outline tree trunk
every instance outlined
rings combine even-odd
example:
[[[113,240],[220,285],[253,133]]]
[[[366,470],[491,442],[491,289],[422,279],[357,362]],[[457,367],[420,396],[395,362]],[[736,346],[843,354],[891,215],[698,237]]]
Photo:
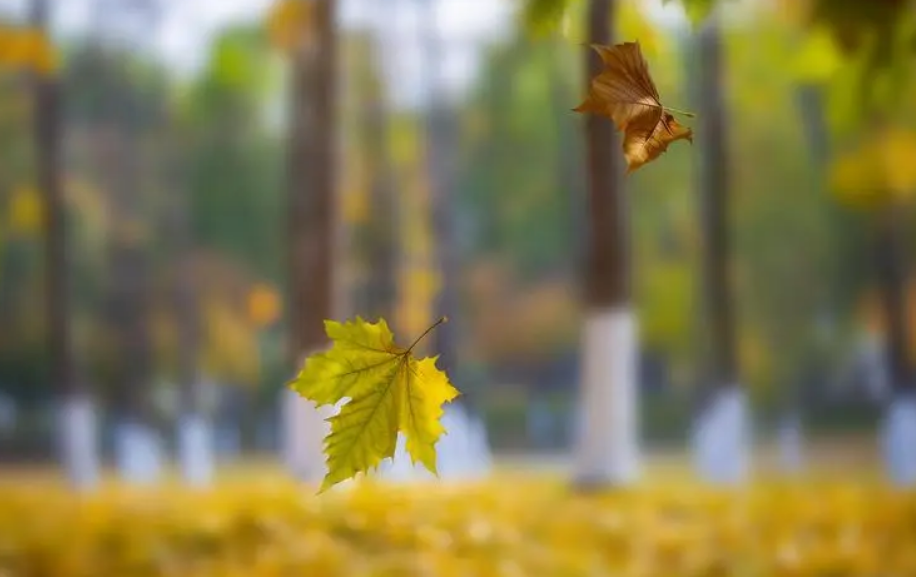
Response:
[[[456,285],[459,265],[453,226],[455,217],[453,202],[451,152],[453,141],[453,127],[441,80],[437,72],[443,64],[443,48],[436,15],[436,0],[422,0],[426,8],[423,43],[425,83],[427,94],[426,147],[426,157],[436,257],[440,271],[441,285],[434,309],[438,316],[448,316],[451,322],[439,326],[434,333],[435,352],[441,356],[437,365],[451,374],[456,368],[457,337],[456,298]]]
[[[35,134],[37,183],[44,198],[46,243],[45,247],[47,332],[50,363],[50,381],[56,389],[60,404],[58,429],[62,461],[67,477],[72,485],[80,489],[90,488],[96,484],[98,473],[98,462],[95,412],[89,392],[76,380],[70,326],[69,261],[67,249],[66,208],[62,184],[63,161],[61,152],[63,115],[61,83],[57,77],[50,75],[39,75],[34,78]],[[32,27],[48,35],[48,0],[32,0]]]
[[[184,481],[190,486],[208,486],[212,480],[214,464],[214,441],[212,424],[204,413],[201,376],[198,369],[201,333],[196,271],[190,258],[194,247],[187,196],[183,186],[182,158],[179,151],[171,151],[167,163],[169,189],[173,192],[166,225],[172,245],[174,272],[172,291],[172,310],[177,327],[177,375],[180,403],[177,428],[179,462]]]
[[[437,0],[423,0],[427,8],[423,51],[425,55],[424,71],[428,98],[427,143],[426,147],[436,255],[440,272],[441,284],[435,307],[437,317],[447,317],[450,321],[439,326],[434,333],[434,349],[439,358],[437,365],[459,384],[463,394],[448,406],[442,421],[448,432],[439,443],[441,457],[439,464],[441,474],[452,477],[477,477],[487,473],[490,465],[490,451],[484,424],[475,404],[474,392],[462,383],[458,351],[462,321],[459,308],[458,283],[461,276],[461,261],[455,225],[459,217],[454,189],[457,128],[454,113],[449,106],[442,77],[439,73],[445,61],[445,47],[436,12]]]
[[[443,64],[443,41],[437,20],[436,0],[420,0],[425,11],[422,19],[423,85],[426,90],[427,119],[426,124],[426,170],[432,216],[434,256],[439,268],[441,283],[434,307],[437,316],[449,317],[449,322],[440,325],[433,334],[432,351],[439,356],[437,366],[448,373],[453,382],[459,381],[457,357],[459,315],[456,289],[460,265],[454,228],[456,214],[453,195],[453,167],[450,161],[453,157],[454,131],[441,80],[436,72]],[[442,421],[446,433],[437,444],[437,465],[440,479],[456,479],[482,476],[489,470],[490,453],[482,420],[469,409],[468,392],[464,389],[460,398],[446,406]],[[382,472],[387,479],[403,481],[430,478],[429,474],[421,467],[412,463],[405,447],[405,439],[402,434],[398,440],[394,460],[383,467]]]
[[[726,117],[723,93],[723,65],[718,17],[714,14],[703,26],[698,39],[698,142],[700,150],[699,185],[702,229],[704,236],[702,271],[703,312],[706,322],[705,376],[707,397],[702,404],[695,433],[697,465],[702,476],[714,482],[738,482],[745,478],[747,466],[747,413],[745,393],[738,382],[735,327],[729,260],[730,243],[728,227],[728,172],[729,162],[725,127]]]
[[[116,457],[119,470],[126,481],[133,483],[148,483],[157,480],[160,472],[161,449],[159,437],[155,430],[149,396],[152,361],[148,329],[149,275],[148,257],[143,239],[144,229],[135,197],[139,195],[137,173],[138,152],[132,137],[125,133],[124,126],[111,127],[108,156],[111,173],[115,180],[113,187],[118,222],[110,256],[112,273],[109,300],[109,334],[116,336],[114,365],[114,385],[118,391],[119,424],[116,431]]]
[[[130,73],[123,69],[113,71],[112,75],[120,84],[114,88],[113,105],[99,131],[103,148],[100,168],[107,179],[106,187],[111,195],[114,220],[109,250],[110,278],[107,306],[107,330],[111,344],[112,364],[111,383],[115,390],[118,423],[115,432],[115,456],[119,473],[129,483],[146,484],[158,480],[161,464],[161,439],[155,427],[153,409],[150,403],[152,356],[149,328],[150,276],[148,241],[151,230],[143,213],[139,123],[136,91],[129,84]],[[116,67],[123,65],[109,53],[107,66]]]
[[[816,378],[825,368],[826,360],[819,349],[816,357],[811,360],[811,364],[799,368],[797,378],[784,384],[781,391],[782,403],[781,416],[778,428],[779,461],[782,471],[789,474],[796,473],[804,467],[804,418],[802,400]],[[829,159],[829,135],[823,112],[823,99],[822,88],[813,84],[800,84],[795,90],[796,100],[802,123],[809,152],[817,173],[823,176],[826,172],[826,166]]]
[[[639,472],[637,427],[637,357],[636,320],[632,311],[626,198],[621,173],[619,140],[610,121],[595,115],[587,115],[584,120],[587,156],[589,212],[585,262],[585,295],[586,299],[582,383],[574,481],[580,488],[627,483],[635,480]],[[611,44],[614,26],[614,0],[590,0],[588,8],[588,43]],[[587,83],[603,69],[600,59],[591,51],[586,51]]]
[[[197,365],[199,346],[199,312],[190,267],[182,267],[175,281],[174,308],[178,325],[178,381],[181,403],[178,426],[178,442],[180,466],[184,481],[191,486],[206,486],[211,483],[214,470],[214,437],[212,423],[204,411],[202,404],[202,384]]]
[[[311,27],[292,56],[291,128],[288,159],[289,239],[290,364],[298,368],[309,354],[327,346],[323,322],[335,316],[334,250],[337,243],[336,185],[337,165],[336,99],[337,87],[336,0],[299,0],[312,2],[313,16]],[[291,391],[286,391],[286,458],[293,473],[304,480],[319,480],[325,474],[321,446],[326,431],[328,411],[315,409],[313,404],[299,397]]]
[[[876,260],[886,323],[886,340],[888,372],[890,376],[892,388],[899,393],[913,391],[912,368],[909,356],[909,339],[907,321],[907,278],[905,249],[907,240],[905,227],[906,211],[897,206],[889,206],[880,213],[877,224]]]
[[[888,473],[894,483],[901,486],[916,486],[916,389],[913,382],[913,368],[910,356],[907,292],[908,283],[906,246],[907,240],[905,225],[906,211],[895,205],[889,205],[878,215],[876,251],[875,260],[877,267],[885,318],[885,343],[887,370],[891,382],[892,398],[883,424],[882,441]]]
[[[556,44],[560,65],[553,65],[554,78],[550,85],[552,102],[556,117],[555,127],[556,133],[556,153],[559,157],[556,187],[569,193],[568,208],[571,253],[567,261],[568,270],[573,275],[578,275],[583,270],[586,251],[586,239],[583,231],[587,230],[586,221],[588,213],[586,189],[586,178],[577,147],[571,146],[569,140],[577,137],[578,133],[574,124],[575,119],[566,115],[569,101],[575,97],[565,84],[564,74],[561,68],[564,62],[562,44]]]
[[[363,86],[362,117],[365,159],[370,180],[370,196],[371,214],[364,246],[365,262],[368,274],[363,302],[365,309],[362,314],[371,319],[385,318],[391,322],[394,317],[397,293],[397,275],[399,268],[397,206],[394,184],[394,174],[389,143],[389,121],[385,98],[382,59],[384,48],[379,31],[372,31],[368,49],[362,56],[368,60]],[[387,11],[389,7],[379,6]]]

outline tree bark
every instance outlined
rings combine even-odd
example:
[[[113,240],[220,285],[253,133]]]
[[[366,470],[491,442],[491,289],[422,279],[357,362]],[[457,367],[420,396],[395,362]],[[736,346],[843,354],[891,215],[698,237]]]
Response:
[[[78,489],[88,489],[96,484],[98,473],[98,462],[95,412],[87,389],[76,379],[70,325],[70,282],[67,240],[66,206],[62,182],[63,160],[61,151],[63,142],[62,134],[63,122],[62,87],[58,76],[38,75],[33,79],[34,93],[34,132],[35,138],[37,183],[44,200],[45,254],[45,300],[48,355],[50,362],[49,379],[59,401],[59,442],[64,469],[70,483]],[[31,25],[46,36],[48,32],[49,7],[47,0],[32,0]]]
[[[122,68],[111,72],[116,84],[112,98],[113,105],[99,131],[103,147],[102,169],[107,177],[107,187],[111,194],[113,211],[115,216],[109,256],[111,274],[107,306],[108,335],[111,339],[113,359],[112,384],[115,389],[119,424],[116,433],[116,458],[120,473],[127,482],[144,484],[155,481],[159,477],[161,462],[161,441],[156,431],[150,396],[153,362],[149,329],[150,291],[150,268],[148,246],[150,228],[143,212],[141,177],[142,159],[139,147],[141,121],[136,88],[130,84],[130,74],[116,58],[107,52],[108,66]]]
[[[290,363],[297,366],[309,352],[327,345],[323,321],[333,317],[334,276],[334,246],[337,237],[335,195],[337,168],[336,101],[337,95],[336,0],[314,0],[312,27],[308,38],[303,38],[293,57],[292,84],[292,123],[289,148],[288,169],[290,272]]]
[[[629,251],[629,229],[627,215],[627,202],[621,176],[619,139],[611,122],[596,115],[586,115],[585,120],[587,151],[587,169],[589,177],[589,214],[586,265],[586,303],[592,308],[629,306],[631,298]],[[608,44],[612,42],[611,31],[615,25],[613,0],[590,0],[588,17],[589,43]],[[603,65],[598,55],[588,50],[586,66],[589,80],[601,72]]]
[[[626,484],[635,480],[639,472],[637,363],[638,353],[635,316],[632,310],[627,206],[621,173],[619,139],[610,120],[594,115],[585,115],[588,186],[588,213],[585,262],[585,322],[583,340],[582,369],[574,484],[581,489]],[[615,4],[612,0],[590,0],[588,8],[588,43],[610,44],[613,40]],[[587,83],[603,69],[601,60],[590,49],[586,54]]]
[[[484,424],[476,408],[474,392],[466,384],[462,386],[459,358],[459,345],[461,326],[458,286],[461,272],[461,260],[455,223],[459,217],[455,200],[455,165],[457,132],[453,111],[449,107],[441,70],[445,61],[445,43],[436,13],[437,0],[422,0],[426,9],[423,25],[424,83],[427,98],[426,141],[426,158],[432,216],[435,258],[438,264],[441,283],[434,307],[437,317],[447,317],[449,322],[439,325],[433,335],[433,349],[439,357],[437,364],[462,390],[461,396],[447,408],[442,420],[445,428],[452,433],[439,441],[440,452],[439,469],[444,477],[458,478],[478,477],[488,473],[490,465],[490,451]],[[406,453],[399,451],[400,458],[406,459]]]
[[[214,443],[212,425],[204,411],[198,362],[201,338],[200,309],[197,290],[199,285],[194,264],[191,258],[194,247],[194,236],[191,228],[189,204],[184,186],[185,176],[182,151],[178,149],[166,152],[167,185],[172,194],[165,225],[171,243],[174,274],[171,289],[171,310],[177,326],[176,374],[180,403],[177,426],[178,455],[184,483],[194,486],[208,486],[212,479],[214,465],[213,461]]]
[[[290,329],[288,345],[288,361],[293,371],[297,371],[308,354],[328,346],[323,321],[336,317],[335,297],[336,293],[335,263],[338,238],[336,196],[337,158],[337,61],[336,0],[307,0],[312,2],[311,28],[304,32],[292,56],[291,120],[288,161],[288,252]],[[308,481],[320,480],[324,473],[324,460],[321,454],[322,439],[327,430],[326,419],[331,411],[319,409],[287,389],[283,398],[286,461],[295,476]]]
[[[399,268],[397,206],[394,188],[394,174],[388,140],[389,122],[385,99],[381,56],[384,49],[376,31],[370,40],[371,52],[366,56],[370,59],[369,81],[366,87],[364,107],[365,143],[365,155],[371,186],[370,194],[372,211],[367,250],[367,259],[369,278],[365,297],[366,315],[374,319],[380,318],[393,319],[396,305],[397,291],[397,275]]]
[[[35,132],[37,164],[37,180],[39,188],[44,197],[46,242],[45,248],[46,284],[45,300],[48,317],[48,344],[51,361],[50,380],[64,397],[81,392],[78,383],[74,378],[72,350],[69,326],[69,290],[68,257],[66,241],[66,212],[62,181],[61,129],[62,125],[61,84],[56,76],[44,75],[34,78],[35,101]],[[32,26],[47,34],[48,7],[47,0],[33,0]]]
[[[700,220],[704,238],[702,258],[702,310],[705,321],[704,388],[707,394],[702,400],[694,434],[694,446],[697,469],[704,478],[715,483],[731,484],[742,482],[747,475],[750,443],[750,425],[745,392],[738,381],[735,323],[731,284],[728,185],[729,160],[726,133],[726,112],[723,91],[723,65],[718,14],[713,13],[700,30],[697,44],[698,68],[698,120]]]
[[[914,388],[907,321],[908,321],[906,249],[907,241],[905,223],[907,213],[898,206],[891,205],[882,210],[878,217],[877,223],[876,262],[886,325],[886,339],[887,365],[892,387],[895,393],[913,392]]]
[[[730,207],[728,200],[728,171],[729,163],[725,125],[725,106],[722,88],[722,55],[718,21],[714,15],[700,31],[698,42],[699,72],[698,139],[701,150],[699,169],[699,183],[701,214],[701,226],[704,236],[704,247],[702,265],[703,291],[703,309],[707,322],[706,375],[714,388],[727,387],[736,384],[737,371],[734,310],[731,290],[730,245],[728,218]]]
[[[443,42],[436,17],[435,0],[424,0],[426,9],[423,45],[425,82],[427,92],[426,157],[435,244],[435,252],[440,272],[441,285],[434,308],[438,317],[447,316],[451,322],[440,325],[433,334],[433,343],[439,358],[438,366],[453,376],[457,368],[458,327],[459,323],[456,283],[459,277],[459,257],[454,224],[456,217],[453,184],[454,167],[449,159],[453,159],[454,128],[441,78],[436,72],[441,69],[444,61]],[[458,402],[467,406],[469,399],[466,390]]]
[[[906,246],[907,242],[905,223],[907,213],[898,206],[890,204],[882,208],[877,217],[876,262],[885,319],[885,347],[887,374],[889,378],[892,394],[886,410],[879,436],[883,451],[887,472],[891,482],[900,487],[916,487],[916,387],[913,382],[913,371],[908,330],[908,283]]]

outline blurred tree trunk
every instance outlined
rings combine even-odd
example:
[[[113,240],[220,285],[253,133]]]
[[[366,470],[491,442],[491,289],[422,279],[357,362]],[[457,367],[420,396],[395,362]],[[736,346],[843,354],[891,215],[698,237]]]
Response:
[[[453,167],[451,163],[454,128],[441,77],[438,73],[442,68],[444,61],[443,41],[436,16],[436,0],[422,0],[425,8],[423,31],[424,83],[426,94],[426,170],[430,193],[435,252],[440,274],[440,288],[434,309],[437,316],[448,316],[451,322],[439,326],[434,333],[434,350],[441,357],[437,365],[451,374],[456,370],[457,338],[456,328],[458,321],[455,315],[457,304],[456,284],[459,264],[454,235],[454,223],[456,216],[454,208]],[[466,402],[466,398],[462,395],[461,401]]]
[[[724,76],[720,25],[717,14],[713,14],[704,24],[697,39],[698,141],[700,153],[699,171],[700,217],[704,239],[702,265],[702,308],[705,321],[705,338],[704,399],[701,404],[696,433],[697,464],[701,474],[709,480],[721,482],[737,482],[744,478],[747,466],[746,411],[745,394],[738,381],[737,346],[729,261],[730,247],[728,220],[730,206],[728,200],[729,159],[726,132],[726,111],[723,92]]]
[[[701,225],[705,240],[702,266],[704,310],[708,328],[707,377],[714,388],[737,386],[737,372],[735,328],[729,261],[730,241],[728,226],[729,205],[728,188],[729,157],[725,132],[726,114],[722,89],[723,79],[721,45],[718,22],[710,20],[699,34],[700,79],[699,134],[702,144],[700,165]]]
[[[139,193],[138,156],[135,139],[117,122],[108,129],[108,169],[113,179],[112,188],[117,222],[110,252],[111,282],[108,304],[109,334],[115,338],[114,383],[117,388],[120,424],[116,433],[118,467],[127,481],[141,483],[156,480],[159,472],[159,448],[149,396],[151,385],[152,364],[148,314],[150,279],[145,239],[148,229],[144,224],[137,201]]]
[[[441,72],[446,61],[445,44],[437,14],[437,0],[422,0],[425,10],[422,26],[423,69],[427,111],[426,126],[426,161],[434,240],[434,261],[439,267],[440,283],[434,306],[436,317],[447,317],[450,321],[439,326],[433,334],[433,349],[439,357],[437,366],[446,372],[463,392],[447,409],[442,421],[450,434],[439,441],[439,474],[448,477],[472,477],[486,474],[490,464],[490,451],[484,424],[476,409],[474,393],[463,379],[458,354],[462,322],[459,308],[458,285],[461,275],[461,264],[456,225],[460,217],[455,200],[456,114],[450,107]]]
[[[161,441],[156,431],[150,395],[152,387],[152,358],[149,311],[151,286],[148,246],[151,228],[143,210],[141,170],[140,134],[141,126],[137,99],[139,94],[132,84],[130,72],[108,48],[104,54],[114,83],[111,105],[99,130],[103,148],[100,168],[105,176],[114,217],[109,252],[110,277],[107,304],[107,333],[110,339],[112,361],[111,382],[114,387],[118,424],[115,431],[115,454],[119,472],[128,483],[147,483],[157,481],[160,471]],[[118,15],[107,12],[106,17],[114,20]]]
[[[63,123],[62,86],[57,75],[36,75],[34,79],[35,134],[37,182],[44,199],[45,253],[46,286],[45,295],[47,320],[48,350],[50,362],[49,378],[59,397],[59,427],[61,456],[68,479],[75,487],[85,489],[96,484],[98,464],[95,415],[89,392],[76,378],[70,329],[69,259],[67,247],[66,207],[63,188],[62,127]],[[32,27],[48,36],[49,5],[47,0],[32,0]]]
[[[913,380],[913,365],[910,357],[908,296],[907,245],[908,241],[905,224],[909,213],[902,207],[890,202],[877,216],[876,262],[885,320],[885,344],[887,373],[889,377],[892,393],[891,401],[886,412],[881,435],[887,471],[892,481],[899,486],[910,487],[916,485],[916,390]]]
[[[636,320],[632,310],[627,205],[621,172],[619,140],[610,121],[594,115],[584,117],[587,158],[588,188],[588,213],[585,264],[585,318],[582,380],[580,396],[580,427],[576,448],[575,483],[581,487],[628,483],[638,476],[637,402],[637,359]],[[590,0],[588,7],[588,43],[611,44],[615,21],[615,0]],[[589,49],[585,54],[588,83],[604,67],[597,55]]]
[[[892,388],[896,394],[911,392],[913,388],[909,336],[907,302],[907,240],[906,227],[907,211],[902,207],[892,204],[880,210],[876,224],[877,231],[875,261],[877,269],[886,326],[887,366]]]
[[[171,134],[175,139],[172,147],[166,153],[167,188],[171,196],[165,225],[172,250],[173,274],[172,281],[172,312],[177,328],[177,376],[180,403],[177,427],[179,461],[184,482],[193,486],[206,486],[211,482],[213,473],[213,425],[204,413],[199,362],[201,336],[200,311],[197,290],[199,285],[193,261],[194,240],[191,225],[190,203],[187,194],[181,140],[171,122]]]
[[[373,31],[368,52],[369,68],[364,79],[363,94],[364,157],[370,180],[370,201],[371,211],[365,246],[368,269],[368,280],[365,293],[365,314],[372,319],[383,318],[393,321],[397,294],[397,275],[399,268],[399,258],[397,208],[394,186],[394,173],[389,142],[389,121],[384,92],[385,88],[381,56],[385,50],[378,31]]]
[[[338,238],[336,206],[337,147],[336,115],[337,111],[337,57],[336,0],[300,0],[312,2],[311,28],[304,32],[292,55],[291,120],[288,163],[289,305],[290,314],[289,363],[298,369],[308,354],[328,346],[323,321],[335,317],[335,248]],[[323,477],[322,441],[326,427],[325,414],[288,390],[286,403],[287,413],[287,461],[294,474],[309,481]]]
[[[816,85],[805,84],[799,86],[796,91],[798,106],[809,150],[819,172],[824,174],[830,157],[830,137],[824,114],[825,100],[822,88]]]
[[[798,367],[796,378],[781,384],[781,414],[778,433],[780,465],[783,471],[790,474],[804,467],[803,449],[804,431],[804,399],[815,383],[829,368],[830,360],[823,347],[818,345],[816,354],[807,362]],[[819,85],[802,83],[796,87],[795,94],[807,146],[816,173],[823,179],[826,175],[830,152],[830,136],[823,111],[824,107],[823,89]],[[828,287],[826,302],[820,304],[817,311],[811,311],[809,322],[822,324],[824,311],[830,311],[832,296]],[[834,211],[836,207],[829,204],[825,210]],[[818,328],[815,334],[822,334]],[[825,284],[831,284],[828,279]]]

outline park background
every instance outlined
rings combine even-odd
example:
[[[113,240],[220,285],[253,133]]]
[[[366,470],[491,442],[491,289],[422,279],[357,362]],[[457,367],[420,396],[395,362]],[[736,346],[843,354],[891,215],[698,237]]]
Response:
[[[509,575],[916,574],[916,501],[916,425],[912,373],[916,342],[913,194],[916,190],[916,6],[904,0],[670,0],[257,0],[174,2],[162,0],[3,0],[0,14],[0,575],[271,574]],[[409,467],[400,453],[378,476],[317,498],[323,418],[285,388],[306,355],[325,346],[323,319],[386,318],[400,342],[410,342],[444,313],[451,319],[426,342],[463,396],[447,408],[437,483]],[[595,62],[583,43],[639,40],[664,104],[693,112],[694,143],[675,142],[662,157],[627,176],[609,122],[576,115]]]

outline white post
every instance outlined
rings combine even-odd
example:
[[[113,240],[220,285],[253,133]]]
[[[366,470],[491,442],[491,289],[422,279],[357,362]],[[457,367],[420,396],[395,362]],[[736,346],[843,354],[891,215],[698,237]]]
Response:
[[[65,399],[59,408],[58,421],[59,446],[66,475],[73,486],[80,490],[89,490],[97,484],[99,472],[98,437],[96,413],[90,398],[86,395],[78,394]]]
[[[636,319],[634,313],[628,308],[590,311],[585,319],[582,382],[579,402],[581,419],[575,453],[574,478],[576,483],[584,485],[601,484],[626,484],[636,480],[640,472],[638,437],[638,353]]]

